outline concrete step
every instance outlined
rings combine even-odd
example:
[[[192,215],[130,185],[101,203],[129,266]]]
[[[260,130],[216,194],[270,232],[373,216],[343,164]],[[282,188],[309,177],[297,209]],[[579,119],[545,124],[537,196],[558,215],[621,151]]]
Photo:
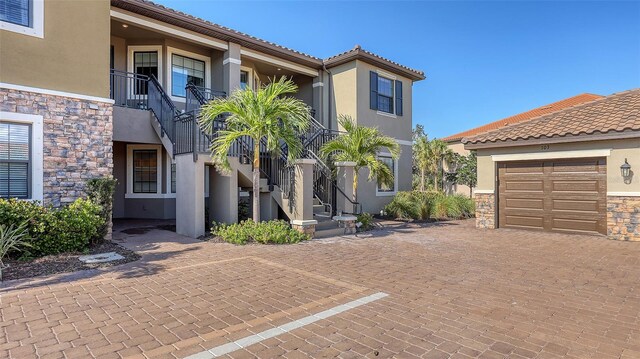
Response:
[[[323,219],[317,218],[318,222],[316,225],[316,231],[323,230],[333,229],[338,228],[338,223],[329,219]]]
[[[319,239],[333,237],[340,236],[344,235],[344,228],[335,228],[318,230],[316,226],[316,231],[314,237],[315,239]]]

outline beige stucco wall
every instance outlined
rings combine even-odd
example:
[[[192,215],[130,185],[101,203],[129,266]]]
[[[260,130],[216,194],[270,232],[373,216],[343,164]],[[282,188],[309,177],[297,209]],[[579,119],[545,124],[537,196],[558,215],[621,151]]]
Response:
[[[489,191],[495,191],[495,186],[496,164],[491,157],[493,155],[510,154],[523,154],[527,153],[544,154],[549,152],[597,150],[602,149],[611,149],[610,155],[606,157],[607,163],[607,192],[640,192],[640,139],[627,139],[623,140],[595,141],[587,142],[556,144],[551,144],[547,150],[542,150],[540,145],[505,148],[483,149],[478,149],[478,190]],[[620,172],[620,167],[624,162],[626,157],[632,168],[636,173],[632,178],[631,183],[625,184]]]
[[[356,62],[352,62],[343,64],[330,69],[331,73],[332,89],[332,93],[328,96],[332,96],[331,103],[331,107],[332,121],[331,128],[338,128],[336,120],[338,115],[347,115],[353,118],[357,118],[357,73]]]
[[[110,32],[109,1],[103,0],[97,1],[44,1],[44,39],[0,30],[0,82],[52,90],[102,97],[109,97],[109,42]]]

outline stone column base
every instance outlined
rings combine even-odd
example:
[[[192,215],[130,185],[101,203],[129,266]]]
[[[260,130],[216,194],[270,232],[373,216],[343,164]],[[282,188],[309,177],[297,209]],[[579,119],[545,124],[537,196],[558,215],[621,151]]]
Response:
[[[640,241],[640,197],[634,196],[607,196],[607,234],[610,239],[626,241]]]
[[[357,223],[357,218],[358,217],[346,215],[348,216],[342,215],[344,216],[335,216],[331,219],[338,222],[338,226],[342,228],[344,228],[344,233],[347,234],[354,234],[357,232],[356,221]]]
[[[300,232],[308,235],[312,238],[314,237],[315,233],[315,229],[317,222],[316,220],[292,220],[291,223],[292,228]]]
[[[476,193],[475,196],[476,218],[476,228],[485,229],[495,229],[496,227],[495,219],[496,207],[495,194],[491,193]]]

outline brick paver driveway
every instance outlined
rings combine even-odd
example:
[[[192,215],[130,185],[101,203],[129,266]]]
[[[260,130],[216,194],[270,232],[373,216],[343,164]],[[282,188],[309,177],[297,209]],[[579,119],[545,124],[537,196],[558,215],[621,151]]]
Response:
[[[382,291],[387,296],[230,352],[231,357],[323,357],[524,358],[640,358],[640,243],[613,242],[600,237],[560,235],[509,230],[479,231],[469,221],[448,223],[421,228],[397,228],[366,237],[333,239],[288,246],[236,246],[187,240],[167,231],[156,230],[126,239],[126,244],[143,252],[143,260],[99,273],[91,272],[24,283],[5,283],[1,295],[0,356],[14,358],[47,357],[187,357]]]

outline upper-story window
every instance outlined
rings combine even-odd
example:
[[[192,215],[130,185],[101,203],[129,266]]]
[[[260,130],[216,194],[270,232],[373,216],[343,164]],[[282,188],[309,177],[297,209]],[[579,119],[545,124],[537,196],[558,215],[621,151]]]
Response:
[[[44,0],[0,0],[0,29],[10,31],[42,38],[44,36],[43,32],[44,12]]]
[[[240,74],[240,87],[243,91],[244,90],[247,88],[249,81],[249,72],[247,71],[241,71]]]
[[[172,94],[173,96],[186,97],[186,92],[185,88],[188,83],[192,83],[196,86],[201,87],[205,87],[205,62],[203,61],[194,59],[184,56],[173,54],[172,57],[172,76],[171,80]]]
[[[136,74],[148,76],[150,77],[152,74],[157,80],[158,74],[158,51],[134,51],[134,71]],[[135,81],[135,95],[148,95],[147,81]]]
[[[370,71],[370,109],[383,113],[394,114],[399,116],[403,116],[402,82],[394,79],[389,76],[384,76],[375,71]]]
[[[31,159],[30,152],[31,126],[26,124],[5,122],[0,122],[0,198],[30,198],[30,173]]]

